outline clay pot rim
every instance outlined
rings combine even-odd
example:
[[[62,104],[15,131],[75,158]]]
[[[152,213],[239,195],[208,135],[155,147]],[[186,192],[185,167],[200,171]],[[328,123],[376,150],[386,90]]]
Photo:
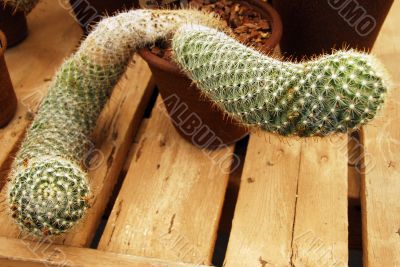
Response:
[[[4,55],[4,53],[7,48],[7,40],[5,35],[1,30],[0,33],[0,40],[1,44],[0,51],[0,57]]]
[[[235,1],[249,6],[256,9],[261,13],[265,13],[268,18],[270,21],[272,29],[272,34],[264,44],[265,50],[273,50],[279,43],[281,39],[283,30],[282,22],[280,16],[276,10],[268,3],[257,0],[233,0]],[[179,76],[186,77],[186,76],[178,66],[173,62],[171,62],[154,54],[145,47],[139,50],[138,52],[141,57],[152,64],[165,71]]]

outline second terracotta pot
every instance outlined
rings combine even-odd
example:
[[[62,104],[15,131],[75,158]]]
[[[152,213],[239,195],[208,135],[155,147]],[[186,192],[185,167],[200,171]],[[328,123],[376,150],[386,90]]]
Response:
[[[273,4],[281,16],[283,22],[284,32],[280,46],[283,54],[298,59],[331,52],[332,48],[339,49],[346,45],[347,47],[364,50],[371,50],[389,10],[394,0],[322,0],[273,0]]]
[[[70,4],[75,14],[76,18],[86,35],[95,23],[101,20],[104,15],[111,15],[118,11],[120,11],[133,8],[138,6],[138,0],[70,0]]]
[[[0,29],[6,36],[8,44],[8,48],[14,46],[23,41],[26,37],[28,33],[26,17],[24,13],[19,11],[20,12],[14,12],[12,8],[8,7],[9,6],[4,7],[0,3]]]
[[[1,42],[0,49],[0,128],[3,127],[9,123],[13,117],[16,111],[17,107],[17,100],[9,74],[5,61],[4,54],[7,45],[5,36],[0,30],[0,44]]]
[[[147,49],[141,49],[139,53],[149,65],[154,77],[160,93],[168,112],[175,127],[179,134],[188,141],[199,147],[213,149],[225,146],[236,142],[248,135],[248,129],[244,127],[238,122],[231,119],[222,111],[216,107],[214,103],[203,95],[200,89],[196,87],[188,77],[184,75],[177,65],[153,54]],[[271,37],[267,40],[264,46],[264,51],[268,53],[272,51],[278,44],[280,40],[282,32],[282,25],[278,13],[269,5],[257,0],[248,0],[246,1],[236,1],[246,5],[249,5],[260,13],[263,17],[270,21],[272,29]]]

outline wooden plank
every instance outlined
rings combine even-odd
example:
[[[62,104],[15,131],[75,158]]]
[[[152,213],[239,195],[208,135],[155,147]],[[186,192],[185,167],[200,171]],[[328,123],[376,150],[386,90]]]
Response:
[[[400,24],[400,1],[394,1],[392,8],[384,24],[373,51],[383,62],[393,78],[394,86],[387,99],[387,103],[379,118],[364,128],[363,137],[364,144],[365,170],[362,179],[361,201],[362,205],[363,239],[363,254],[365,266],[400,266],[400,152],[400,127],[399,123],[400,109],[400,96],[397,92],[400,87],[400,70],[397,65],[400,60],[400,51],[399,47],[400,39],[398,28]]]
[[[0,129],[0,179],[4,181],[10,165],[9,155],[16,147],[32,117],[30,112],[36,110],[36,106],[45,93],[51,81],[52,76],[65,57],[72,53],[78,43],[82,34],[80,28],[68,12],[62,9],[57,1],[45,0],[40,3],[28,17],[29,31],[29,36],[24,42],[13,48],[7,50],[5,55],[7,64],[16,93],[19,101],[17,113],[12,121],[6,128]]]
[[[347,147],[348,141],[346,134],[341,136],[327,137],[319,140],[303,143],[300,158],[296,212],[294,224],[294,231],[292,245],[292,254],[291,263],[295,266],[303,266],[312,267],[329,266],[342,267],[347,266],[348,260],[348,203],[347,199],[348,193],[348,167],[347,165],[348,153]]]
[[[99,249],[107,251],[171,260],[176,260],[198,264],[207,264],[211,262],[217,229],[229,175],[229,168],[233,152],[233,146],[213,151],[198,149],[191,144],[182,139],[173,127],[163,105],[158,100],[146,131],[140,139],[139,145],[112,212],[99,245]]]
[[[251,135],[248,146],[235,213],[224,266],[266,266],[267,262],[275,266],[286,266],[290,260],[291,248],[292,228],[295,208],[298,166],[299,162],[298,156],[302,145],[296,141],[289,145],[275,135],[263,134],[259,132]]]
[[[296,140],[269,134],[255,133],[250,137],[233,224],[224,266],[347,266],[347,140],[346,136],[337,136],[333,138]]]
[[[57,267],[61,266],[70,267],[80,266],[81,267],[107,266],[130,267],[202,267],[202,266],[161,260],[113,253],[84,248],[80,248],[43,243],[32,242],[27,240],[15,239],[0,237],[0,266],[7,267],[41,267],[45,266]]]
[[[93,237],[112,191],[114,185],[123,166],[124,160],[132,143],[134,136],[142,117],[146,105],[151,96],[154,85],[151,79],[151,73],[147,65],[139,56],[135,56],[136,63],[127,72],[127,79],[122,79],[113,93],[109,102],[101,115],[95,130],[93,140],[99,153],[94,153],[94,155],[99,155],[98,159],[91,167],[89,174],[92,193],[94,197],[91,206],[86,217],[79,225],[66,235],[54,239],[53,241],[58,243],[77,246],[88,246]],[[0,236],[13,237],[17,237],[20,231],[11,220],[6,207],[0,210]],[[1,202],[5,205],[5,187],[0,194]]]

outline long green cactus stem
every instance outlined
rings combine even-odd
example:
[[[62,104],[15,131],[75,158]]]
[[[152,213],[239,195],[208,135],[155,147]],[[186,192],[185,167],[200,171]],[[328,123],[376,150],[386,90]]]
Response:
[[[39,1],[40,0],[2,0],[4,6],[5,5],[6,5],[18,11],[22,11],[23,12],[28,13],[36,6]]]
[[[178,30],[173,39],[173,48],[175,59],[200,88],[223,109],[246,124],[258,126],[264,130],[287,136],[291,135],[306,136],[323,136],[333,132],[341,132],[352,131],[371,120],[384,102],[384,97],[388,87],[388,82],[385,78],[385,72],[375,58],[369,55],[352,51],[340,51],[311,61],[299,63],[284,62],[267,56],[245,46],[223,33],[207,27],[188,25]]]
[[[9,185],[8,198],[11,214],[21,228],[39,236],[60,234],[74,226],[84,215],[88,207],[88,200],[90,193],[87,174],[82,163],[87,153],[89,137],[93,130],[97,119],[117,82],[126,70],[133,54],[137,49],[158,39],[170,36],[181,25],[189,21],[220,28],[220,22],[210,15],[190,10],[176,11],[163,11],[135,10],[103,20],[82,44],[77,52],[66,61],[58,72],[54,83],[50,88],[48,94],[41,104],[38,112],[28,132],[14,163]]]

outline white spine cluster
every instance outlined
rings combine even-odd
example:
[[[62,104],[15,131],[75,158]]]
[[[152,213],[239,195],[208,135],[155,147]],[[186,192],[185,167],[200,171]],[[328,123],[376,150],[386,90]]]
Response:
[[[308,62],[296,63],[281,61],[262,54],[241,44],[232,38],[221,32],[204,26],[187,25],[178,30],[173,39],[173,50],[177,62],[199,87],[224,110],[244,123],[257,126],[267,131],[278,133],[284,135],[296,135],[303,136],[326,135],[333,132],[343,132],[356,130],[363,124],[371,120],[383,103],[388,86],[383,69],[374,57],[353,51],[341,51]]]

